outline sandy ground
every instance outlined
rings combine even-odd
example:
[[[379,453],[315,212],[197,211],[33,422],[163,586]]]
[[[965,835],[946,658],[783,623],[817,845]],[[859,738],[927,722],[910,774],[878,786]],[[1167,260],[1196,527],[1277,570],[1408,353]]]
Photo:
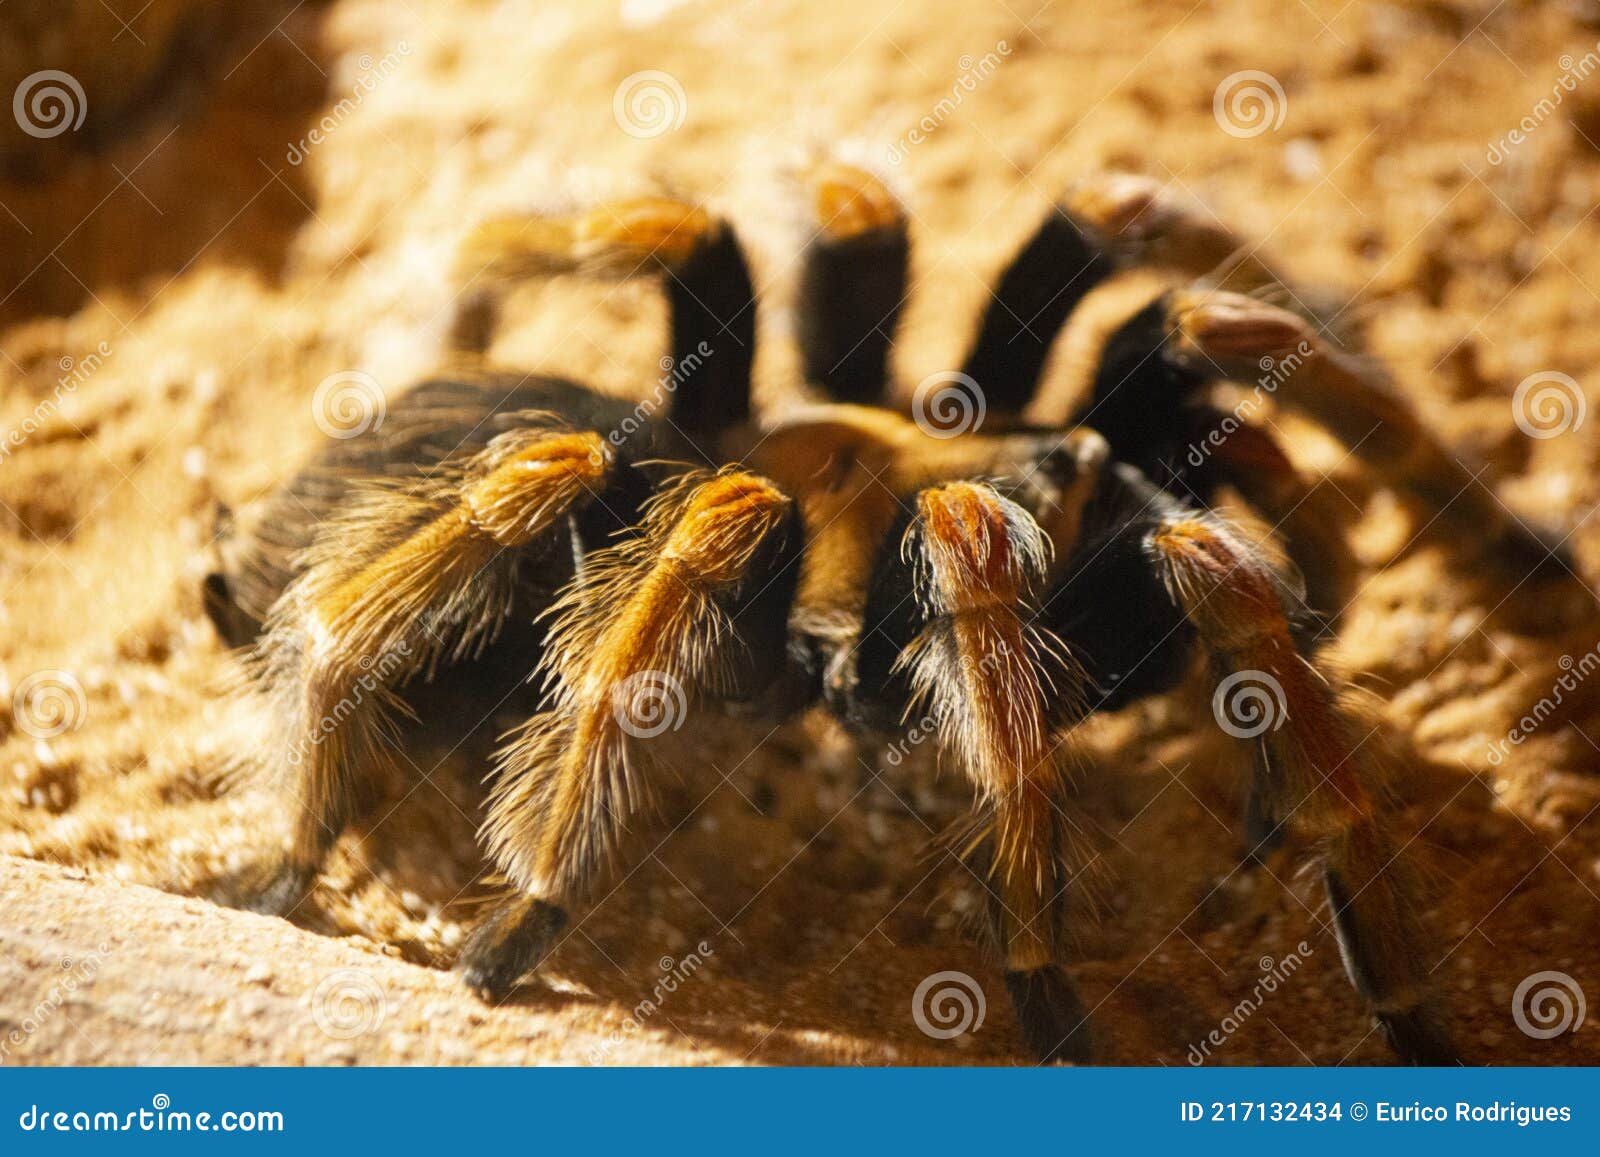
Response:
[[[797,228],[784,173],[823,146],[880,164],[912,207],[919,246],[898,369],[907,382],[957,363],[988,281],[1067,181],[1101,167],[1144,171],[1206,200],[1304,282],[1334,287],[1435,428],[1506,475],[1506,501],[1570,529],[1582,571],[1600,576],[1595,419],[1534,439],[1514,423],[1513,390],[1533,373],[1567,373],[1593,409],[1600,338],[1600,77],[1600,11],[1591,3],[1150,3],[1090,13],[1068,3],[718,2],[708,0],[260,3],[179,36],[183,5],[114,3],[130,26],[96,16],[28,63],[82,73],[86,128],[41,140],[0,121],[0,428],[14,432],[0,466],[0,1060],[6,1062],[1015,1063],[1023,1060],[998,975],[962,930],[973,889],[927,843],[965,804],[921,748],[897,767],[811,720],[775,731],[745,723],[694,736],[695,780],[670,801],[670,836],[642,844],[632,870],[504,1009],[482,1010],[444,973],[484,892],[474,840],[482,762],[468,751],[417,750],[418,780],[395,787],[369,831],[345,838],[313,897],[288,924],[214,906],[215,881],[263,856],[281,829],[267,792],[228,788],[221,769],[255,749],[252,727],[217,691],[236,668],[201,613],[198,591],[216,502],[242,507],[290,473],[319,437],[312,400],[319,381],[357,370],[394,395],[435,363],[451,311],[450,252],[468,223],[504,208],[548,208],[659,186],[704,198],[739,222],[768,300],[758,374],[768,396],[788,388],[786,301]],[[1401,825],[1434,885],[1440,979],[1464,1053],[1480,1063],[1600,1063],[1600,1015],[1545,1040],[1519,1030],[1512,999],[1523,979],[1545,971],[1600,1001],[1600,678],[1584,681],[1600,622],[1579,586],[1498,576],[1467,535],[1430,528],[1428,508],[1373,481],[1320,431],[1282,418],[1296,458],[1345,494],[1342,523],[1367,569],[1342,629],[1340,659],[1371,694],[1399,772]],[[1211,1050],[1210,1063],[1385,1063],[1340,970],[1320,896],[1290,855],[1238,872],[1241,759],[1213,730],[1200,687],[1090,726],[1082,802],[1103,868],[1099,921],[1085,921],[1075,970],[1106,1062],[1177,1064],[1292,953],[1298,970]],[[493,356],[638,394],[657,376],[662,308],[651,288],[560,282],[518,293]],[[964,972],[984,1019],[947,1040],[922,1031],[912,1005],[925,977]],[[1219,84],[1244,69],[1269,74],[1276,128],[1229,134],[1213,109]],[[613,104],[620,85],[647,69],[666,74],[670,125],[648,137]],[[1502,741],[1535,703],[1560,697],[1518,745]]]

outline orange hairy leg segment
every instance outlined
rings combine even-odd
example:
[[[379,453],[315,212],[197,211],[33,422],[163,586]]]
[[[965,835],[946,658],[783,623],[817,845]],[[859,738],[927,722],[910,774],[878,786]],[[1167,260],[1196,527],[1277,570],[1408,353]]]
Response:
[[[647,755],[630,723],[633,695],[664,695],[672,711],[682,710],[732,659],[737,637],[718,601],[750,579],[757,552],[787,525],[792,501],[772,483],[754,474],[731,472],[710,477],[695,474],[658,500],[648,514],[642,537],[591,556],[589,572],[557,606],[547,666],[557,692],[554,709],[532,718],[502,755],[502,775],[484,832],[498,861],[521,890],[565,906],[582,900],[605,866],[627,821],[653,794],[642,767]]]
[[[492,467],[474,475],[471,469],[454,505],[326,591],[316,603],[316,614],[332,635],[360,639],[383,625],[373,619],[387,617],[386,608],[412,603],[425,604],[455,585],[466,582],[501,549],[523,546],[548,531],[557,519],[603,490],[615,460],[603,438],[593,432],[559,432],[529,438],[524,446],[495,460]]]
[[[1366,761],[1359,750],[1366,736],[1356,731],[1325,676],[1298,650],[1282,601],[1282,583],[1258,553],[1217,519],[1193,518],[1170,521],[1154,536],[1153,544],[1169,568],[1173,590],[1208,646],[1234,672],[1258,673],[1278,704],[1269,708],[1284,715],[1263,736],[1279,779],[1269,802],[1279,815],[1292,806],[1294,825],[1320,836],[1372,818],[1375,809],[1361,772]]]
[[[459,276],[505,282],[567,270],[612,275],[628,275],[651,261],[675,270],[682,267],[721,227],[719,220],[702,208],[668,198],[651,196],[608,202],[571,217],[516,216],[492,219],[477,226],[466,238],[457,257]]]
[[[1425,920],[1414,875],[1374,796],[1382,785],[1383,764],[1370,732],[1363,732],[1328,675],[1298,651],[1280,598],[1281,586],[1264,560],[1221,521],[1196,517],[1170,520],[1150,537],[1154,557],[1165,570],[1170,591],[1237,688],[1249,685],[1262,713],[1250,717],[1244,736],[1259,741],[1258,788],[1266,815],[1315,843],[1342,957],[1353,986],[1368,1001],[1379,1027],[1402,1058],[1412,1064],[1456,1064],[1456,1055],[1433,1003]],[[1226,682],[1213,700],[1219,724],[1232,717]]]
[[[1045,639],[1023,619],[1031,588],[1043,575],[1048,553],[1044,533],[1026,512],[985,485],[955,482],[921,491],[909,544],[917,553],[917,588],[931,617],[930,627],[908,652],[913,681],[949,729],[945,740],[974,784],[986,816],[988,877],[997,899],[997,932],[1009,971],[1027,974],[1057,961],[1065,891],[1072,873],[1064,861],[1061,800],[1065,785],[1062,759],[1050,737],[1051,696],[1068,693],[1069,670]]]
[[[903,230],[905,226],[904,212],[899,202],[879,178],[863,169],[836,161],[828,161],[814,167],[805,176],[817,222],[832,240],[844,240],[878,232]]]

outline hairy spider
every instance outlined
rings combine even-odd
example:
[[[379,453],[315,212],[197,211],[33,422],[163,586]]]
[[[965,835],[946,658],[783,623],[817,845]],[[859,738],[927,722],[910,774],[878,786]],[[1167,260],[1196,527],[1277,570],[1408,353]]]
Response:
[[[650,805],[656,778],[647,731],[629,713],[663,681],[709,710],[739,701],[781,716],[818,702],[859,730],[888,728],[914,711],[935,717],[942,749],[976,791],[975,819],[953,842],[989,895],[986,919],[1027,1044],[1041,1059],[1090,1059],[1088,1017],[1068,973],[1066,909],[1077,862],[1062,808],[1074,728],[1087,717],[1178,686],[1203,649],[1219,682],[1247,674],[1279,690],[1276,718],[1244,741],[1255,766],[1249,837],[1258,847],[1284,828],[1315,849],[1348,975],[1399,1056],[1412,1064],[1456,1061],[1430,990],[1427,941],[1413,883],[1386,818],[1379,756],[1351,719],[1342,687],[1313,653],[1318,631],[1288,558],[1309,576],[1315,609],[1336,613],[1352,566],[1305,481],[1269,434],[1216,408],[1208,387],[1229,376],[1258,377],[1263,358],[1294,359],[1280,391],[1397,477],[1454,497],[1483,534],[1533,553],[1540,539],[1483,498],[1368,361],[1344,353],[1307,317],[1220,286],[1290,293],[1232,233],[1142,178],[1108,175],[1075,187],[1001,275],[963,369],[897,410],[888,365],[910,254],[904,209],[873,175],[830,161],[807,173],[804,186],[815,228],[802,256],[798,318],[806,380],[831,400],[751,415],[756,316],[752,281],[734,228],[700,208],[660,197],[612,203],[575,216],[492,221],[470,236],[462,269],[480,287],[563,271],[610,277],[664,271],[677,383],[668,410],[651,412],[571,382],[483,368],[415,386],[371,433],[333,442],[229,541],[204,595],[225,639],[255,646],[255,669],[276,711],[279,768],[296,803],[293,842],[251,896],[252,907],[283,913],[298,902],[400,738],[396,724],[447,682],[492,698],[533,680],[537,705],[499,754],[481,840],[513,888],[474,930],[459,963],[468,985],[497,1000],[546,955],[570,916],[610,880],[619,837]],[[1170,284],[1213,274],[1203,288],[1164,289],[1102,332],[1087,401],[1035,397],[1047,353],[1091,290],[1134,266],[1168,271]],[[1227,484],[1281,530],[1288,560],[1207,508]],[[462,340],[482,344],[494,290],[463,313]],[[960,400],[970,407],[957,427],[940,426],[938,410]]]

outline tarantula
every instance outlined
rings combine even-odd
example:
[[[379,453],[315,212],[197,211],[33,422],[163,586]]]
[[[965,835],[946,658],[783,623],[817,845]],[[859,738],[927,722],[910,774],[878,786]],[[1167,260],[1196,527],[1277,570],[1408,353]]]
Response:
[[[1254,737],[1249,836],[1259,846],[1284,828],[1315,847],[1347,973],[1400,1058],[1413,1064],[1456,1061],[1430,989],[1424,917],[1386,817],[1378,755],[1349,716],[1339,684],[1313,653],[1320,630],[1289,561],[1309,576],[1316,610],[1336,613],[1351,564],[1304,480],[1265,430],[1233,422],[1208,399],[1218,379],[1258,376],[1261,358],[1297,358],[1281,391],[1401,478],[1463,494],[1476,530],[1534,553],[1540,540],[1482,497],[1368,362],[1344,353],[1306,317],[1217,285],[1286,291],[1232,233],[1143,178],[1109,175],[1082,183],[1055,208],[997,282],[962,373],[949,388],[979,391],[987,416],[953,430],[895,407],[888,365],[910,257],[906,212],[878,178],[831,161],[804,178],[815,230],[800,259],[798,334],[808,384],[831,399],[756,418],[750,405],[756,293],[734,227],[701,208],[661,197],[611,203],[574,216],[491,221],[470,235],[461,266],[480,294],[457,332],[481,348],[499,286],[546,273],[665,274],[677,381],[668,408],[654,413],[565,380],[480,369],[416,385],[371,433],[333,442],[230,540],[204,590],[207,609],[229,643],[250,646],[284,746],[275,757],[296,802],[292,842],[248,901],[264,912],[293,908],[400,740],[396,724],[447,683],[491,701],[533,681],[538,704],[499,753],[481,840],[512,889],[473,931],[458,967],[485,999],[502,999],[610,877],[620,835],[651,805],[655,775],[647,733],[628,725],[632,699],[662,679],[708,709],[737,703],[783,716],[815,703],[858,730],[889,728],[913,711],[936,717],[942,749],[976,791],[975,819],[954,844],[988,894],[986,920],[1027,1045],[1042,1059],[1090,1060],[1088,1015],[1069,977],[1066,916],[1075,863],[1063,804],[1074,728],[1087,717],[1178,686],[1202,649],[1217,680],[1248,672],[1282,689],[1279,716]],[[1034,397],[1048,352],[1089,291],[1135,265],[1212,278],[1204,287],[1163,291],[1105,333],[1087,402]],[[1288,557],[1207,508],[1226,484],[1279,527]]]

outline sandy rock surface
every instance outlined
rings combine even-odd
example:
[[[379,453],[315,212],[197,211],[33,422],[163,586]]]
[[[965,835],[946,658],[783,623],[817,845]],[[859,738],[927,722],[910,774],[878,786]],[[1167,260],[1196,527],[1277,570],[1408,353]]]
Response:
[[[1578,571],[1600,576],[1596,478],[1600,348],[1600,12],[1588,2],[1152,3],[1094,9],[1064,3],[498,0],[338,0],[325,4],[241,4],[239,26],[209,26],[179,72],[82,56],[89,124],[115,109],[115,130],[0,151],[29,160],[0,171],[0,432],[0,708],[0,1037],[5,1063],[1023,1063],[999,976],[964,931],[973,882],[928,844],[965,806],[963,787],[916,742],[895,762],[814,720],[685,731],[690,779],[667,794],[667,823],[639,842],[625,877],[504,1008],[484,1010],[446,972],[487,889],[473,835],[481,810],[482,755],[445,742],[411,752],[416,769],[337,850],[312,897],[285,923],[211,902],[279,840],[283,814],[271,792],[226,774],[261,750],[259,724],[221,692],[239,672],[200,610],[217,504],[243,509],[290,473],[319,440],[318,383],[357,372],[390,397],[437,364],[454,305],[449,256],[471,223],[506,209],[553,209],[662,186],[707,201],[738,222],[765,295],[757,383],[766,400],[794,394],[788,301],[799,226],[789,174],[824,146],[882,167],[910,206],[918,245],[896,369],[907,384],[958,363],[989,281],[1072,177],[1107,166],[1146,172],[1206,201],[1304,283],[1329,286],[1436,430],[1505,476],[1505,502],[1573,532]],[[1464,1054],[1482,1063],[1600,1063],[1600,1013],[1547,1040],[1520,1030],[1512,999],[1526,977],[1554,971],[1600,1002],[1600,617],[1578,583],[1502,574],[1470,534],[1433,525],[1427,504],[1386,486],[1310,423],[1271,413],[1297,460],[1344,496],[1337,516],[1366,570],[1341,627],[1338,661],[1364,691],[1395,769],[1398,825],[1428,877],[1443,992]],[[1094,721],[1082,735],[1082,805],[1099,878],[1073,967],[1106,1062],[1179,1064],[1290,954],[1295,974],[1213,1048],[1208,1063],[1383,1063],[1388,1056],[1343,978],[1320,893],[1289,852],[1239,871],[1242,757],[1212,726],[1207,688]],[[491,354],[640,397],[659,376],[664,310],[653,287],[557,281],[517,293]],[[1517,384],[1552,370],[1576,380],[1566,432],[1532,438],[1515,421]],[[949,1038],[913,1012],[919,984],[944,971],[965,974],[973,1024]],[[1218,87],[1246,70],[1268,74],[1271,127],[1221,123]],[[179,33],[184,5],[111,3],[152,43]],[[141,83],[137,102],[99,95],[101,76]],[[1052,388],[1070,388],[1072,357],[1051,364]],[[667,102],[629,106],[629,82]]]

